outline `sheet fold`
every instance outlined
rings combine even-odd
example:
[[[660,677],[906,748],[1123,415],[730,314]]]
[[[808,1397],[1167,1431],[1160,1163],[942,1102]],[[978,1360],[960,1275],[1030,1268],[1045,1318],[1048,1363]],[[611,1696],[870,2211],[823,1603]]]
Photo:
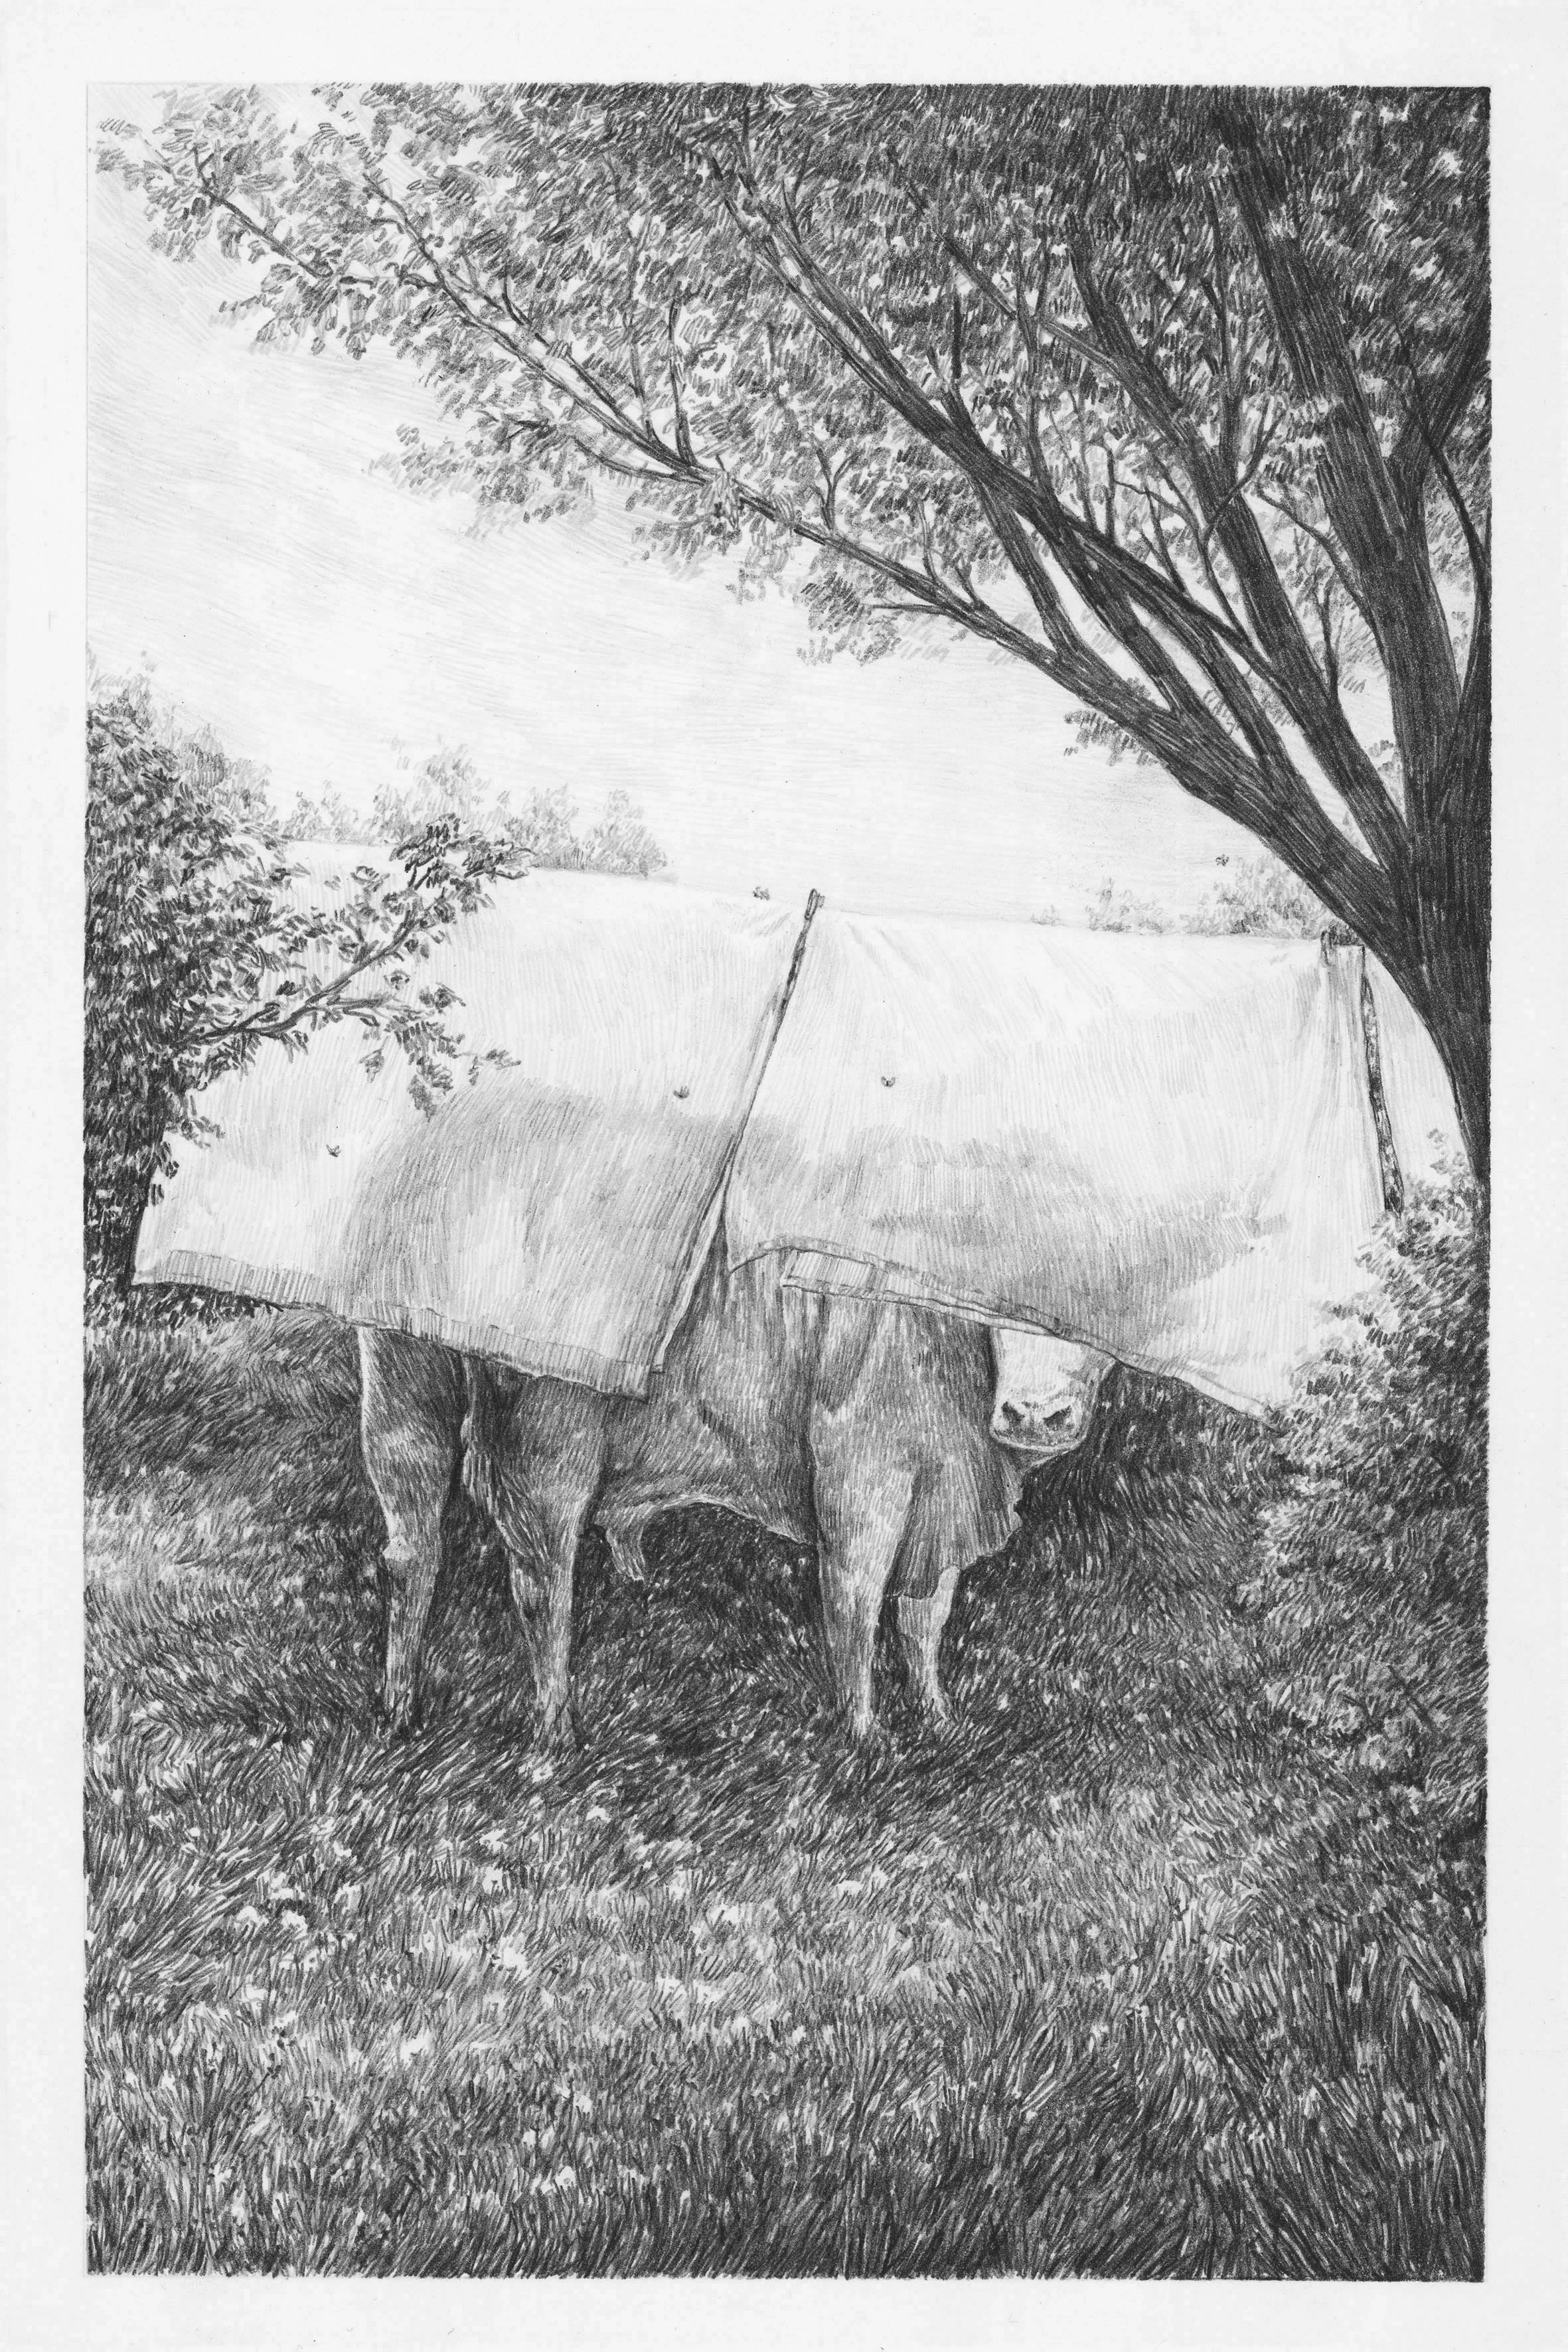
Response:
[[[731,1264],[777,1255],[783,1280],[811,1290],[908,1302],[1084,1341],[1251,1412],[1278,1404],[1318,1332],[1321,1311],[1362,1286],[1355,1254],[1383,1208],[1353,957],[1305,942],[1092,933],[1035,926],[868,917],[827,911],[818,918],[792,1004],[749,1122],[730,1189],[726,1220]],[[1415,1157],[1421,1120],[1441,1111],[1447,1083],[1403,998],[1382,982],[1396,1134]]]
[[[302,1056],[265,1046],[251,1070],[208,1088],[199,1107],[223,1131],[210,1147],[177,1142],[178,1172],[142,1222],[137,1279],[201,1283],[278,1304],[313,1304],[353,1320],[405,1330],[613,1392],[645,1395],[685,1293],[690,1253],[759,1076],[800,923],[800,911],[611,877],[551,872],[496,886],[493,906],[458,923],[421,975],[454,986],[461,1002],[449,1015],[468,1055],[501,1049],[510,1066],[484,1066],[425,1117],[408,1097],[406,1066],[394,1049],[374,1080],[361,1067],[369,1040],[352,1020],[319,1033]],[[357,861],[357,852],[314,852],[301,897]]]
[[[803,910],[601,877],[550,873],[497,887],[493,908],[458,923],[426,971],[456,989],[465,1053],[504,1052],[423,1117],[395,1052],[367,1078],[365,1034],[352,1021],[320,1034],[298,1058],[268,1046],[249,1073],[216,1085],[199,1106],[223,1130],[209,1146],[178,1142],[179,1171],[142,1223],[138,1279],[195,1282],[408,1331],[617,1394],[646,1395],[720,1218],[731,1265],[773,1256],[785,1283],[823,1293],[883,1298],[1083,1341],[1252,1412],[1279,1403],[1330,1307],[1361,1286],[1355,1253],[1383,1209],[1353,957],[1305,943],[1080,933],[1038,926],[817,913],[779,1026]],[[1373,966],[1389,1115],[1407,1182],[1458,1140],[1451,1097],[1435,1051],[1399,992]],[[312,850],[302,897],[359,854]]]

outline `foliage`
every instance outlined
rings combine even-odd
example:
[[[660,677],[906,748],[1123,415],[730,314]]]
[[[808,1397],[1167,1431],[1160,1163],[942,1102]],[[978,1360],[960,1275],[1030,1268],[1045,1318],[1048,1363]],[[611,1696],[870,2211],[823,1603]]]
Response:
[[[407,784],[383,786],[374,798],[370,837],[395,842],[423,824],[450,817],[504,844],[514,856],[537,866],[647,876],[665,866],[667,859],[625,791],[612,790],[598,818],[583,834],[578,831],[576,811],[564,787],[534,790],[520,808],[507,792],[495,793],[479,773],[469,755],[461,748],[431,755]]]
[[[215,1049],[194,1045],[214,1003],[243,1003],[258,993],[268,975],[274,905],[287,879],[277,860],[239,831],[220,800],[152,729],[147,698],[130,688],[101,693],[89,710],[85,1003],[85,1219],[90,1273],[122,1283],[137,1222],[155,1176],[172,1170],[165,1133],[198,1131],[189,1099],[207,1075]]]
[[[292,126],[253,90],[175,94],[150,146],[102,151],[146,196],[156,243],[179,257],[210,236],[251,275],[240,310],[267,335],[392,345],[434,385],[458,431],[438,448],[405,431],[403,472],[540,516],[607,485],[638,509],[649,537],[680,562],[736,550],[745,581],[789,580],[825,641],[875,654],[933,617],[1024,659],[1199,797],[1253,829],[1389,965],[1445,1053],[1477,1171],[1487,1162],[1489,720],[1488,107],[1481,90],[400,87],[323,89]],[[1380,765],[1352,728],[1343,694],[1363,668],[1380,672],[1393,714],[1393,761]],[[1351,812],[1353,840],[1327,815],[1324,782]]]
[[[374,797],[368,831],[371,838],[388,841],[405,837],[432,817],[450,814],[475,830],[499,831],[503,814],[504,796],[493,793],[463,748],[455,751],[438,751],[424,762],[412,781],[405,784],[383,784]]]
[[[1121,932],[1162,933],[1178,929],[1201,935],[1245,935],[1311,939],[1320,937],[1328,921],[1325,908],[1279,861],[1266,856],[1242,862],[1214,887],[1185,921],[1174,918],[1156,901],[1123,888],[1107,876],[1081,918],[1088,929]],[[1066,919],[1056,907],[1040,909],[1031,919],[1044,927],[1061,925]],[[1226,867],[1230,860],[1223,858],[1215,862]]]
[[[1086,921],[1089,929],[1122,932],[1163,932],[1172,928],[1169,919],[1157,903],[1120,887],[1108,876],[1087,910]]]
[[[502,844],[516,859],[529,866],[646,876],[661,870],[668,862],[628,794],[617,788],[608,794],[599,815],[584,831],[565,787],[533,790],[520,808],[507,791],[495,792],[479,773],[466,749],[430,754],[409,782],[384,785],[376,792],[369,819],[351,809],[331,784],[314,800],[300,792],[278,828],[285,840],[396,845],[429,824],[453,818],[465,829]]]
[[[1284,1486],[1263,1520],[1253,1601],[1265,1611],[1274,1658],[1289,1662],[1279,1708],[1293,1721],[1342,1742],[1362,1767],[1427,1812],[1448,1836],[1478,1832],[1484,1804],[1484,1622],[1487,1558],[1487,1246],[1471,1182],[1455,1173],[1442,1185],[1416,1188],[1401,1222],[1388,1230],[1374,1254],[1379,1291],[1347,1318],[1344,1333],[1313,1372],[1284,1433]]]
[[[416,2272],[1016,2273],[1384,2278],[1479,2275],[1482,2217],[1481,1836],[1469,1770],[1484,1727],[1474,1555],[1439,1532],[1441,1512],[1473,1510],[1478,1445],[1459,1427],[1479,1299],[1453,1212],[1436,1208],[1393,1268],[1336,1447],[1328,1395],[1280,1435],[1158,1382],[1113,1373],[1089,1443],[1034,1480],[1016,1543],[964,1581],[947,1643],[955,1727],[934,1736],[882,1692],[883,1742],[868,1759],[848,1751],[834,1721],[807,1561],[720,1513],[679,1514],[653,1532],[646,1585],[614,1580],[595,1544],[583,1552],[575,1641],[584,1742],[568,1759],[536,1757],[502,1564],[460,1499],[433,1633],[426,1727],[405,1744],[376,1727],[378,1518],[358,1460],[353,1341],[324,1318],[265,1313],[227,1329],[105,1334],[91,1358],[88,1458],[89,2206],[93,2267]],[[1389,1573],[1373,1478],[1384,1477],[1424,1528]],[[1443,1737],[1412,1732],[1406,1680],[1423,1648]],[[1430,1359],[1445,1401],[1429,1426],[1414,1375]]]
[[[639,808],[622,789],[613,789],[607,795],[601,812],[590,825],[570,861],[596,871],[646,876],[662,867],[668,861],[643,822]],[[526,827],[520,838],[526,846],[530,837]],[[539,863],[549,862],[541,856]]]
[[[198,803],[214,806],[233,827],[263,840],[275,827],[270,776],[265,765],[228,751],[209,723],[193,720],[172,698],[158,693],[154,676],[148,671],[121,677],[110,674],[89,646],[88,663],[89,708],[123,697],[142,730],[172,761],[184,786]]]
[[[213,743],[163,735],[144,687],[101,683],[89,709],[85,1003],[85,1222],[89,1291],[111,1297],[128,1285],[137,1223],[158,1179],[174,1171],[171,1139],[211,1131],[195,1099],[219,1075],[245,1067],[264,1045],[301,1051],[321,1025],[353,1017],[371,1034],[366,1069],[378,1072],[389,1043],[408,1061],[412,1093],[426,1108],[447,1087],[461,1040],[446,1019],[457,1002],[449,987],[418,984],[418,967],[456,920],[484,901],[486,881],[510,869],[506,852],[445,820],[401,845],[395,866],[358,867],[329,904],[305,905],[274,825],[257,823],[258,785]]]
[[[154,714],[150,698],[145,707],[159,740],[172,751],[184,781],[195,796],[219,808],[236,828],[262,837],[272,830],[273,819],[268,772],[258,763],[228,753],[209,724],[192,730],[184,727],[171,709]],[[131,690],[141,694],[143,682],[134,680]]]
[[[315,799],[300,791],[289,809],[279,822],[278,830],[285,840],[292,842],[311,841],[354,845],[367,840],[368,831],[364,819],[350,807],[332,785],[327,782]],[[413,828],[408,827],[393,838],[405,838]]]
[[[1318,938],[1328,924],[1327,909],[1281,862],[1267,856],[1240,862],[1215,885],[1199,908],[1191,928],[1203,933]]]

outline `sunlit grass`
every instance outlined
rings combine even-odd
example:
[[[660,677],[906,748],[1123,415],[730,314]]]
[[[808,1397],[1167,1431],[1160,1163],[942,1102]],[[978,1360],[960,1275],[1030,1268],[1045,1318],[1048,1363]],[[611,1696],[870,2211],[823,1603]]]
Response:
[[[874,1750],[848,1748],[828,1703],[811,1564],[721,1514],[688,1514],[655,1534],[647,1586],[616,1584],[594,1544],[583,1559],[574,1643],[583,1744],[563,1762],[536,1756],[500,1561],[460,1507],[432,1633],[424,1728],[395,1745],[377,1724],[376,1517],[357,1462],[352,1351],[331,1326],[267,1318],[98,1353],[90,1394],[87,1734],[89,2245],[96,2268],[416,2272],[967,2273],[1377,2276],[1474,2275],[1481,2260],[1480,1826],[1443,1757],[1387,1753],[1314,1714],[1287,1615],[1258,1595],[1253,1517],[1269,1479],[1264,1442],[1224,1415],[1123,1380],[1091,1454],[1037,1486],[1017,1543],[968,1580],[943,1654],[956,1726],[936,1736],[906,1708],[889,1662]]]

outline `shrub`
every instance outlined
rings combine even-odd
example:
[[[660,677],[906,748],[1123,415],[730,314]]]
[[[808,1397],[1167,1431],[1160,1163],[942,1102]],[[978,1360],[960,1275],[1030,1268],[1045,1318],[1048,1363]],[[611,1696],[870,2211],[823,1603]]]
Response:
[[[578,813],[563,786],[534,790],[520,807],[507,792],[495,793],[479,774],[468,753],[460,749],[430,756],[408,784],[384,786],[375,796],[368,829],[369,838],[395,844],[427,823],[448,817],[504,842],[512,853],[541,867],[647,876],[663,868],[668,860],[626,792],[611,792],[598,818],[582,834],[578,829]]]
[[[1316,938],[1330,921],[1328,910],[1299,877],[1278,858],[1268,856],[1240,862],[1211,892],[1188,926],[1199,933]]]
[[[668,861],[643,821],[638,808],[623,790],[614,790],[607,796],[601,814],[589,829],[583,843],[583,864],[589,869],[610,873],[647,876],[663,867]]]
[[[89,1308],[121,1298],[131,1281],[137,1224],[159,1178],[174,1172],[173,1140],[212,1131],[195,1097],[223,1073],[245,1067],[264,1045],[299,1050],[320,1025],[352,1016],[371,1034],[367,1068],[378,1068],[388,1040],[406,1057],[414,1097],[427,1109],[447,1087],[461,1041],[445,1024],[455,995],[442,985],[415,986],[419,961],[457,919],[484,902],[487,879],[515,869],[508,846],[466,832],[450,817],[429,824],[398,847],[400,871],[361,866],[328,905],[301,908],[276,824],[265,812],[258,771],[227,759],[209,735],[184,735],[154,709],[144,681],[97,685],[89,710],[84,1089],[86,1255]]]
[[[1082,921],[1088,929],[1118,932],[1167,933],[1174,931],[1211,936],[1237,935],[1316,939],[1330,922],[1329,912],[1300,879],[1279,858],[1267,855],[1242,862],[1215,885],[1188,918],[1176,918],[1154,900],[1136,895],[1105,877],[1095,897],[1087,906]],[[1052,906],[1041,908],[1031,919],[1048,928],[1071,921]],[[1228,866],[1228,857],[1215,862]]]
[[[301,791],[281,821],[280,832],[290,842],[364,843],[370,836],[370,826],[365,818],[351,809],[331,784],[325,784],[320,796],[312,800]]]
[[[1479,1829],[1484,1780],[1487,1386],[1487,1239],[1468,1174],[1451,1173],[1442,1184],[1416,1188],[1402,1223],[1385,1228],[1372,1255],[1380,1289],[1347,1315],[1341,1338],[1323,1353],[1281,1432],[1284,1486],[1261,1520],[1253,1601],[1264,1612],[1273,1694],[1281,1713],[1303,1730],[1338,1744],[1351,1762],[1387,1788],[1421,1786],[1448,1832],[1462,1838]]]
[[[146,690],[132,684],[103,690],[89,709],[84,1058],[85,1227],[89,1287],[122,1288],[129,1277],[137,1223],[156,1176],[173,1171],[167,1136],[197,1132],[189,1100],[211,1059],[196,1040],[215,1001],[255,996],[262,984],[279,877],[266,841],[246,834],[198,762],[181,760],[176,744],[159,739]]]
[[[1117,932],[1164,932],[1173,928],[1168,915],[1153,901],[1117,887],[1109,876],[1087,910],[1087,922],[1089,929]]]

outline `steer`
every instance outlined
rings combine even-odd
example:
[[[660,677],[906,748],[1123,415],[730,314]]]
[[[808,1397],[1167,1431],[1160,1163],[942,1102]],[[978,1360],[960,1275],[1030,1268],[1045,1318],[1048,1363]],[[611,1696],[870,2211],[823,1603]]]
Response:
[[[551,1378],[527,1376],[428,1340],[362,1326],[363,1433],[367,1471],[386,1518],[389,1610],[384,1699],[394,1727],[415,1719],[419,1650],[438,1571],[441,1512],[460,1457],[468,1491],[490,1512],[502,1538],[534,1681],[540,1738],[560,1739],[567,1727],[574,1560],[585,1528],[597,1524],[620,1570],[639,1574],[641,1534],[656,1516],[688,1504],[717,1504],[818,1552],[827,1653],[837,1695],[858,1738],[870,1730],[872,1652],[884,1598],[891,1589],[905,1664],[918,1702],[935,1717],[946,1715],[937,1655],[960,1572],[1005,1541],[1030,1464],[1078,1443],[1108,1360],[1093,1349],[984,1328],[913,1307],[817,1296],[781,1285],[761,1262],[726,1272],[721,1240],[711,1255],[649,1399],[620,1399]]]

